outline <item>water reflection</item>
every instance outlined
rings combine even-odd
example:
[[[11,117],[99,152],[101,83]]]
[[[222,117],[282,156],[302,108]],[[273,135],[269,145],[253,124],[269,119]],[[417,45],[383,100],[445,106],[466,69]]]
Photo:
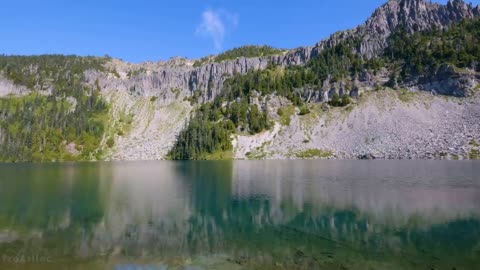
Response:
[[[5,228],[11,227],[24,232],[63,229],[73,225],[81,224],[86,227],[95,226],[103,218],[105,202],[100,189],[102,182],[98,179],[108,179],[110,170],[104,175],[103,166],[83,165],[23,165],[0,165],[1,176],[0,185],[0,224]]]
[[[166,162],[26,165],[0,165],[0,255],[20,251],[25,253],[41,251],[54,258],[57,267],[93,264],[101,268],[132,262],[139,264],[161,262],[172,267],[195,262],[195,258],[221,256],[223,265],[249,268],[275,266],[311,269],[351,267],[370,269],[423,269],[427,266],[448,267],[467,267],[480,266],[480,195],[479,164],[474,162],[383,162],[333,161],[329,162],[287,161],[245,162]],[[39,269],[50,265],[31,263],[23,268]]]
[[[239,198],[267,197],[278,211],[280,205],[288,201],[299,211],[307,204],[321,211],[325,208],[333,208],[337,210],[353,210],[378,223],[393,226],[403,226],[415,223],[422,225],[445,222],[459,218],[480,217],[480,180],[478,163],[439,163],[427,161],[399,161],[395,162],[385,161],[368,162],[348,161],[315,162],[305,161],[279,161],[266,162],[261,166],[254,162],[236,162],[233,179],[233,194]],[[283,212],[277,212],[280,218]]]

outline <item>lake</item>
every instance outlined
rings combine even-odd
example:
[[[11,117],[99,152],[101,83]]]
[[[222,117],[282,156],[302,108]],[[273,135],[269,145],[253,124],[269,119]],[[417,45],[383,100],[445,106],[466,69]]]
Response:
[[[473,161],[233,161],[80,163],[50,164],[0,164],[0,269],[342,269],[449,269],[480,269],[480,163]]]

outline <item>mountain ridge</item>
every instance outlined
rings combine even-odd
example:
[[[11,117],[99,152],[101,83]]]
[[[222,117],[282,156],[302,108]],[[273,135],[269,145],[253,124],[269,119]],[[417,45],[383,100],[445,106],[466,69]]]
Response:
[[[237,73],[245,73],[249,70],[266,68],[271,63],[281,66],[303,65],[311,59],[317,56],[326,48],[331,48],[340,42],[353,36],[362,38],[359,54],[368,58],[379,55],[386,46],[386,40],[390,33],[396,29],[400,23],[398,18],[403,18],[409,32],[428,30],[440,26],[444,27],[461,20],[474,18],[480,14],[479,7],[475,7],[460,0],[456,0],[445,5],[436,4],[421,0],[395,0],[388,2],[376,10],[370,18],[362,25],[352,30],[341,31],[336,33],[312,46],[307,46],[290,50],[284,54],[261,57],[248,58],[240,57],[234,60],[217,63],[208,63],[196,68],[193,65],[192,60],[182,59],[173,59],[174,66],[157,70],[162,76],[165,87],[160,86],[162,91],[164,92],[176,87],[189,90],[185,96],[199,90],[204,90],[203,96],[209,101],[213,100],[222,90],[223,83],[227,77]],[[406,19],[410,14],[414,14],[412,19]],[[437,16],[428,15],[428,14],[441,14]]]
[[[41,101],[54,107],[72,105],[74,110],[96,110],[97,97],[86,103],[80,101],[94,94],[103,97],[110,107],[108,115],[104,115],[105,108],[82,117],[93,117],[105,119],[101,127],[92,124],[92,132],[103,135],[97,138],[68,136],[54,133],[64,139],[55,146],[64,154],[58,159],[73,158],[80,152],[85,154],[83,159],[164,159],[178,143],[178,137],[205,105],[214,106],[226,121],[234,118],[228,114],[234,104],[247,104],[246,115],[236,128],[222,135],[224,141],[233,131],[231,144],[234,158],[357,158],[364,157],[395,158],[476,157],[479,128],[475,122],[477,105],[476,101],[480,67],[476,61],[468,61],[472,66],[460,68],[442,60],[422,73],[402,62],[383,63],[385,50],[392,45],[392,35],[414,36],[418,33],[446,29],[463,21],[478,19],[480,8],[459,0],[450,1],[445,5],[419,0],[391,0],[374,11],[371,17],[354,29],[338,32],[312,46],[302,47],[277,54],[252,58],[239,57],[232,60],[207,62],[195,67],[195,60],[178,57],[165,61],[134,64],[111,58],[81,59],[57,56],[64,67],[43,65],[33,61],[45,61],[48,57],[35,59],[20,59],[26,63],[16,71],[10,67],[8,57],[0,77],[0,96],[6,96],[4,104],[10,104],[7,95],[30,96],[34,93],[54,98],[22,104],[26,107]],[[389,112],[395,118],[415,112],[434,118],[436,124],[427,128],[429,119],[422,120],[423,126],[414,126],[423,132],[416,136],[425,137],[427,130],[442,128],[450,132],[438,132],[440,138],[431,139],[439,146],[426,146],[413,142],[409,136],[402,136],[401,142],[409,142],[420,150],[405,148],[393,141],[387,140],[374,147],[387,150],[372,149],[366,142],[374,137],[368,130],[373,130],[388,137],[399,131],[385,122],[379,110],[362,104],[362,96],[386,87],[403,90],[384,96],[385,102],[396,109]],[[274,76],[284,80],[289,76],[300,82],[286,82],[289,89],[284,96],[277,90],[263,92],[255,86],[248,93],[248,98],[240,96],[225,100],[234,83],[242,82],[242,76]],[[444,116],[454,121],[471,125],[465,129],[466,138],[458,139],[453,131],[463,128],[438,125],[438,115],[443,115],[443,109],[462,111],[460,115]],[[0,139],[10,143],[16,143],[15,136],[11,137],[12,130],[26,133],[23,144],[31,143],[28,135],[30,122],[26,121],[27,130],[5,123],[3,133],[0,127]],[[420,90],[442,95],[462,97],[461,106],[455,106],[436,97],[426,103],[421,99],[431,99],[421,94],[414,94]],[[360,139],[350,131],[345,134],[322,129],[329,121],[336,119],[332,129],[351,129],[358,133],[366,133],[364,142],[356,149]],[[386,127],[382,128],[378,124],[358,125],[351,117],[363,118],[362,113],[369,113]],[[347,106],[347,127],[342,125],[343,110],[329,107],[351,103],[348,98],[340,102],[341,97],[352,97],[355,104]],[[446,145],[437,141],[442,139],[460,144],[453,150],[445,149]],[[410,57],[409,52],[391,51],[397,58]],[[84,88],[85,93],[72,93],[68,85]],[[251,113],[260,110],[260,122],[252,122]],[[436,110],[410,109],[427,103]],[[344,147],[335,141],[335,136],[342,137],[349,147]],[[326,67],[325,75],[310,74],[312,69],[322,73]],[[61,132],[69,125],[64,122],[59,127]],[[7,105],[3,118],[11,115]],[[231,152],[228,141],[222,149]],[[42,142],[33,142],[37,147],[43,149]],[[27,112],[15,109],[19,117]],[[341,70],[335,75],[332,70],[335,66]],[[413,127],[405,118],[403,125]],[[215,126],[215,121],[202,123]],[[82,134],[82,129],[77,129],[74,134]],[[89,69],[89,61],[96,67]],[[74,77],[70,69],[76,67]],[[413,94],[415,102],[408,102]],[[318,63],[318,57],[327,61]],[[216,148],[209,147],[212,155]],[[86,121],[87,132],[90,124]],[[284,143],[278,144],[279,137]],[[395,145],[395,149],[385,144]]]
[[[236,73],[245,73],[249,70],[266,68],[271,61],[276,65],[284,66],[303,65],[326,48],[333,47],[341,41],[355,36],[362,39],[361,44],[358,50],[361,55],[368,58],[379,55],[387,45],[386,40],[391,33],[400,25],[401,20],[409,33],[426,30],[436,27],[442,28],[465,19],[470,19],[480,15],[480,9],[478,5],[476,7],[461,0],[450,1],[445,5],[429,2],[425,0],[391,0],[375,10],[370,18],[363,24],[351,30],[339,31],[312,46],[306,46],[288,50],[284,54],[264,57],[255,57],[249,58],[239,57],[233,60],[224,61],[217,63],[206,63],[198,67],[194,67],[194,63],[199,59],[189,59],[181,57],[174,57],[166,61],[148,62],[138,64],[124,63],[120,67],[131,66],[132,70],[147,69],[161,74],[156,92],[166,92],[172,88],[188,89],[186,96],[198,90],[204,90],[204,94],[210,102],[221,91],[226,75],[230,76]],[[121,90],[129,90],[133,84],[128,82],[123,86],[121,82],[109,83],[105,79],[104,88],[120,87]],[[97,79],[102,79],[102,74],[88,76],[88,83],[92,84]],[[154,94],[151,88],[146,86],[145,94],[150,95]],[[204,89],[210,85],[212,89]],[[158,78],[151,78],[152,81]]]

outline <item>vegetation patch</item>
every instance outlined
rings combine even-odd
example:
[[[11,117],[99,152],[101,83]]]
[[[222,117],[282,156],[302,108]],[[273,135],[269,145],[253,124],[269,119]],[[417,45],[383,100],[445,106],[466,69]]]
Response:
[[[350,104],[351,102],[351,100],[349,96],[345,94],[340,98],[340,97],[336,92],[333,96],[331,101],[329,101],[329,103],[331,106],[338,107],[344,107]]]
[[[115,141],[114,137],[109,137],[106,142],[106,145],[110,148],[111,148],[115,145]]]
[[[85,57],[54,55],[43,55],[39,56],[0,56],[0,73],[17,84],[25,86],[33,92],[29,95],[20,97],[11,96],[0,99],[0,127],[2,136],[0,140],[0,161],[51,161],[100,159],[102,154],[101,147],[101,142],[105,132],[109,118],[109,107],[100,94],[100,88],[98,79],[93,86],[85,86],[84,72],[88,70],[107,71],[104,66],[108,58]],[[68,149],[67,145],[76,145],[77,150],[82,152],[78,155],[72,155]],[[37,91],[52,89],[51,95],[43,95]],[[74,104],[68,100],[75,100]]]
[[[220,111],[213,108],[211,103],[206,103],[199,108],[195,115],[191,117],[189,122],[182,131],[181,131],[173,148],[168,155],[170,159],[177,160],[192,160],[203,159],[207,156],[219,152],[231,151],[233,147],[232,146],[230,137],[235,130],[235,127],[232,121],[227,119],[223,119]]]
[[[209,153],[207,154],[202,158],[199,159],[204,160],[233,160],[233,151],[231,150],[227,150],[225,151],[214,151],[213,153]]]
[[[413,75],[424,74],[428,72],[434,72],[442,64],[448,63],[458,68],[467,68],[478,58],[478,54],[480,47],[480,20],[475,19],[473,20],[465,20],[460,23],[452,25],[446,30],[436,29],[436,30],[414,33],[413,35],[409,34],[405,28],[401,28],[390,36],[388,41],[389,45],[385,52],[384,57],[390,61],[395,62],[401,68],[397,79],[401,81],[408,77]]]
[[[250,152],[247,152],[246,155],[247,158],[253,160],[258,160],[265,159],[267,156],[267,151],[266,153],[265,148],[269,143],[270,145],[271,141],[264,141],[261,146],[257,147],[254,151]]]
[[[471,149],[469,156],[471,158],[469,159],[476,160],[480,159],[480,150],[476,149]]]
[[[179,88],[172,88],[171,91],[174,95],[175,93],[175,99],[178,99],[179,96],[181,91]]]
[[[349,113],[353,111],[355,107],[353,104],[350,104],[346,106],[345,109],[346,112]]]
[[[265,46],[267,45],[262,46],[248,45],[249,46],[244,46],[232,49],[224,52],[215,57],[215,62],[220,62],[228,60],[233,60],[240,57],[250,58],[253,57],[260,57],[280,54],[286,51],[286,50],[274,48],[270,46]]]
[[[120,113],[117,125],[117,135],[122,136],[129,133],[131,129],[132,124],[134,119],[134,114],[130,113],[126,113],[126,111],[124,110],[120,112]]]
[[[199,67],[209,62],[213,57],[214,56],[206,56],[208,57],[203,57],[200,59],[195,61],[193,65],[193,67]]]
[[[415,93],[410,91],[406,89],[401,89],[397,91],[397,95],[400,100],[401,101],[405,103],[409,103],[413,101],[414,101]]]
[[[50,161],[73,160],[72,156],[65,148],[65,144],[74,143],[82,147],[82,154],[74,159],[87,160],[93,158],[99,146],[107,125],[109,106],[99,97],[98,93],[87,96],[83,92],[81,96],[76,97],[78,101],[76,109],[72,111],[67,100],[63,98],[59,99],[38,94],[31,94],[27,96],[0,98],[0,126],[2,137],[0,147],[0,161]]]
[[[476,147],[480,147],[479,141],[478,143],[476,140],[471,140],[469,144],[470,145]]]
[[[34,91],[36,87],[41,90],[47,89],[50,84],[54,86],[54,94],[56,94],[82,90],[76,88],[83,77],[83,73],[87,70],[107,71],[104,66],[108,58],[70,56],[58,55],[41,55],[39,56],[0,56],[0,72],[15,84],[25,86]]]
[[[301,116],[306,115],[310,113],[310,108],[309,110],[308,106],[305,105],[301,107],[300,110],[299,115]]]
[[[246,153],[246,157],[251,160],[261,160],[266,158],[267,157],[267,153],[260,151],[255,150],[255,151]]]
[[[184,101],[189,101],[191,106],[193,106],[198,103],[199,99],[201,96],[203,91],[201,90],[196,90],[190,97],[186,97],[185,96]]]
[[[147,72],[147,70],[146,69],[142,67],[142,68],[137,69],[135,70],[131,70],[127,73],[127,77],[130,78],[136,77]]]
[[[264,45],[264,46],[248,45],[228,50],[216,56],[210,56],[204,57],[196,61],[193,65],[194,67],[198,67],[210,62],[219,62],[231,60],[234,60],[241,57],[249,58],[256,57],[260,57],[272,55],[276,55],[284,53],[286,50],[274,48],[273,47]]]
[[[295,106],[291,105],[292,106],[282,107],[277,110],[277,114],[280,116],[280,120],[281,124],[285,126],[289,126],[291,122],[291,118],[295,113]]]
[[[263,143],[262,146],[258,147],[254,150],[251,152],[247,152],[245,155],[248,159],[253,160],[259,160],[264,159],[267,157],[267,153],[265,152],[264,148],[266,144],[267,143]]]
[[[310,149],[295,153],[294,155],[296,158],[307,159],[326,158],[332,157],[333,156],[333,152],[319,149]]]

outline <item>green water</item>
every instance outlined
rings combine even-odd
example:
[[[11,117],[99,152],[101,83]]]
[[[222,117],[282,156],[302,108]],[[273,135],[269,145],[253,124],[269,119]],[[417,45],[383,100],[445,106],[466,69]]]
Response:
[[[208,162],[145,162],[57,164],[0,164],[0,269],[343,269],[480,269],[480,162],[412,161],[214,161]]]

